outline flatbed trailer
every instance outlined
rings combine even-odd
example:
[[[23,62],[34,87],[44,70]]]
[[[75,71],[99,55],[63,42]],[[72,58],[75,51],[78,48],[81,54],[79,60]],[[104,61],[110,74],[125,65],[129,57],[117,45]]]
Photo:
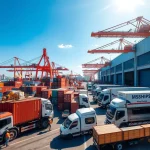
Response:
[[[138,126],[129,127],[121,128],[116,127],[114,124],[111,124],[107,125],[97,126],[93,127],[93,144],[96,146],[97,150],[123,150],[125,145],[129,144],[130,145],[138,144],[140,140],[150,140],[150,124],[149,124]]]

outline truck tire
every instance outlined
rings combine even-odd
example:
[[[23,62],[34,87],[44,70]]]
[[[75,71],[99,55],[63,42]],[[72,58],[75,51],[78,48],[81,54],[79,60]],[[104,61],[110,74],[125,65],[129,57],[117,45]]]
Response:
[[[42,121],[41,125],[43,129],[49,128],[48,127],[49,125],[49,121],[46,119],[42,120]]]
[[[89,130],[88,133],[90,135],[94,134],[93,133],[93,130]]]
[[[9,130],[10,134],[10,141],[11,141],[17,138],[18,134],[18,133],[17,129],[11,129]]]
[[[115,146],[115,150],[122,150],[123,148],[123,147],[122,143],[117,143]]]

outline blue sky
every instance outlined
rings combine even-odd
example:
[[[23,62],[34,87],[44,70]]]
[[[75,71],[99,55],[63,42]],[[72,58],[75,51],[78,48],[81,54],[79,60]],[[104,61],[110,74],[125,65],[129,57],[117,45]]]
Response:
[[[88,62],[92,60],[101,56],[105,56],[109,59],[112,59],[118,55],[112,54],[88,54],[87,51],[115,40],[115,39],[106,38],[100,39],[90,37],[92,31],[99,31],[140,16],[144,16],[146,19],[150,20],[149,10],[150,8],[150,0],[126,0],[123,2],[125,0],[6,0],[0,0],[0,49],[1,55],[0,63],[14,56],[27,60],[30,60],[42,54],[42,49],[45,47],[51,60],[57,63],[67,67],[77,72],[82,73],[81,64]],[[4,70],[0,70],[0,74],[5,73]]]

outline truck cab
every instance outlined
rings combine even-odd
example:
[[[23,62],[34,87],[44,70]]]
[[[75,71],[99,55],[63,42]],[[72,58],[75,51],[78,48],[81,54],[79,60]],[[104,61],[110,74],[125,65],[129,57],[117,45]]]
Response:
[[[106,89],[102,90],[97,99],[99,99],[97,101],[99,106],[105,108],[107,108],[110,102],[110,89]]]
[[[73,136],[77,136],[83,134],[81,135],[86,134],[88,134],[86,133],[92,134],[92,130],[93,126],[95,126],[97,123],[95,110],[92,108],[81,108],[83,109],[79,109],[75,112],[77,113],[74,113],[68,116],[68,117],[60,127],[60,136],[63,137],[67,137],[72,138]]]
[[[124,127],[129,125],[127,125],[128,119],[128,117],[126,105],[126,101],[122,99],[118,98],[116,98],[112,100],[108,108],[107,107],[106,117],[105,124],[114,124],[118,127]]]
[[[79,94],[79,102],[80,108],[86,108],[90,107],[90,102],[88,96],[85,94]]]
[[[51,103],[48,99],[41,98],[42,106],[42,117],[46,117],[53,118],[54,114],[53,107]]]
[[[7,129],[9,129],[13,128],[13,118],[12,113],[8,112],[0,112],[0,141],[1,143],[4,139],[4,136],[6,132]],[[11,134],[9,135],[11,136]],[[11,137],[10,138],[11,141]]]

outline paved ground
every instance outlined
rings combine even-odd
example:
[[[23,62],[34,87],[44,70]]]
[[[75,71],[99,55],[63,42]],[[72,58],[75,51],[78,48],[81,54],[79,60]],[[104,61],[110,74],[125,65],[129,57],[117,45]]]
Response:
[[[10,143],[8,148],[4,148],[4,147],[1,149],[12,150],[65,150],[76,150],[74,149],[83,150],[96,150],[96,149],[93,145],[92,137],[88,135],[84,136],[75,137],[74,139],[70,140],[64,140],[60,138],[59,137],[59,128],[60,124],[64,121],[60,116],[61,114],[55,107],[55,116],[54,121],[52,127],[52,131],[44,130],[45,131],[36,130],[28,132],[27,132],[19,137],[19,138]],[[95,109],[97,115],[98,125],[99,125],[103,124],[105,117],[106,110],[102,109],[100,109],[97,105],[92,102],[92,97],[89,92],[89,97],[91,102],[91,106]],[[148,142],[142,141],[140,144],[132,147],[133,146],[128,146],[128,147],[124,149],[128,150],[149,150],[150,148],[150,146]]]

